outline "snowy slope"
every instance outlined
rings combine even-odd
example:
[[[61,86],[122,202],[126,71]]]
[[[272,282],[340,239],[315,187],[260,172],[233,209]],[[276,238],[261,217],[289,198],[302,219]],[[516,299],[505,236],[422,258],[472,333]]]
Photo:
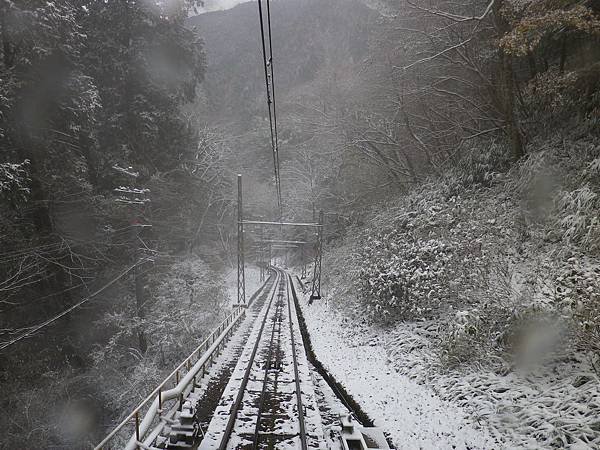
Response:
[[[310,306],[304,298],[301,305],[316,356],[328,370],[353,396],[374,421],[388,433],[396,447],[408,450],[413,449],[479,449],[484,450],[511,448],[496,439],[487,431],[471,421],[464,410],[440,399],[432,390],[396,372],[387,357],[383,342],[376,338],[353,333],[341,316],[324,303],[316,301]]]

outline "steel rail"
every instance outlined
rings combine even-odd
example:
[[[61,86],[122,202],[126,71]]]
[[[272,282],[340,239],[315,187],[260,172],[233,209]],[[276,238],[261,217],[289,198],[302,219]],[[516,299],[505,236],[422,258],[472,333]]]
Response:
[[[262,225],[285,226],[292,226],[313,227],[323,227],[323,224],[317,223],[305,223],[283,222],[262,221],[250,220],[244,220],[237,222],[246,225]]]
[[[282,305],[280,299],[282,296],[282,289],[279,289],[278,300],[276,306],[276,312],[274,316],[273,324],[268,350],[267,360],[266,360],[263,380],[257,415],[254,435],[253,448],[254,450],[258,449],[258,445],[260,432],[260,427],[268,381],[268,374],[271,367],[273,355],[276,327],[279,323],[278,332],[278,343],[280,343],[281,325],[281,317],[282,313],[281,308]],[[281,281],[284,281],[283,275]]]
[[[303,406],[302,402],[300,381],[294,334],[293,323],[293,318],[290,297],[290,290],[289,283],[291,283],[291,276],[288,283],[287,277],[290,275],[287,275],[285,283],[288,303],[289,322],[291,337],[291,341],[293,361],[295,379],[297,400],[300,435],[300,442],[302,450],[307,450],[308,448],[307,443],[306,430],[303,411]]]
[[[286,244],[306,244],[311,243],[306,241],[290,240],[270,239],[264,239],[262,240],[258,240],[254,242],[263,243],[267,243]]]
[[[241,406],[252,369],[264,328],[269,316],[269,314],[277,288],[275,288],[272,293],[266,312],[260,326],[259,332],[248,363],[236,398],[230,409],[228,421],[218,448],[220,450],[225,450],[233,431],[239,410]],[[277,277],[275,281],[276,286],[280,282],[281,278],[279,271],[277,271]]]
[[[296,352],[296,342],[294,334],[294,323],[288,279],[288,275],[282,270],[276,269],[278,278],[277,285],[273,292],[269,307],[270,310],[274,295],[278,292],[278,299],[276,305],[276,313],[272,315],[273,323],[268,345],[268,353],[266,358],[261,392],[258,403],[258,408],[252,445],[253,450],[257,450],[260,446],[260,429],[269,378],[269,374],[276,346],[276,335],[280,337],[277,342],[280,346],[281,318],[283,305],[283,294],[287,299],[287,307],[294,376],[297,409],[298,413],[300,448],[304,450],[308,450],[306,426],[303,414],[304,412],[298,360]],[[230,411],[228,423],[219,450],[225,450],[235,426],[239,409],[246,393],[247,383],[254,365],[256,353],[261,341],[264,328],[269,317],[269,311],[267,311],[261,324],[261,329],[254,345],[253,352],[247,366],[246,371],[238,392],[236,400]]]

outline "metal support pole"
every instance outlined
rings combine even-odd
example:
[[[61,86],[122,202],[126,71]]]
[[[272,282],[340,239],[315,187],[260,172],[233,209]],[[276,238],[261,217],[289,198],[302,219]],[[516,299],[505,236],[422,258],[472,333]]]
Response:
[[[136,448],[140,449],[139,445],[137,445],[140,441],[140,428],[139,413],[140,412],[136,411],[135,416],[135,429],[136,443]]]
[[[265,256],[265,243],[261,242],[259,253],[260,278],[260,282],[264,281],[266,276],[265,271],[266,273],[265,260],[264,262]],[[261,228],[261,241],[265,241],[264,240],[264,228]]]
[[[301,279],[305,279],[306,277],[306,269],[305,246],[303,243],[301,246],[301,264],[302,268],[301,273]]]
[[[315,247],[315,259],[313,273],[313,277],[312,292],[310,298],[310,302],[315,299],[321,299],[321,270],[322,256],[323,234],[323,227],[321,226],[318,230],[318,240]],[[324,220],[324,214],[322,209],[319,214],[319,224],[323,226]]]
[[[245,279],[244,256],[243,218],[242,199],[242,175],[238,173],[238,258],[237,263],[238,293],[238,305],[246,305],[245,296]]]

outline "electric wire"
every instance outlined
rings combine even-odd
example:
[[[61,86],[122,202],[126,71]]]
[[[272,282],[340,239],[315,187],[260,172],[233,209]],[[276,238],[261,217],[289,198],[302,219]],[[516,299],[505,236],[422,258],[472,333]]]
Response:
[[[15,338],[0,345],[0,351],[1,351],[18,342],[25,338],[30,336],[68,314],[93,298],[111,286],[139,265],[147,261],[142,260],[122,271],[116,278],[114,278],[105,285],[88,296],[65,310],[49,319],[37,325],[30,327],[23,327],[30,329],[27,331]]]
[[[277,126],[276,98],[275,91],[274,68],[273,60],[272,41],[271,21],[270,0],[266,0],[267,10],[267,20],[269,48],[269,55],[271,83],[271,87],[273,102],[273,117],[275,141],[275,152],[277,171],[277,185],[280,213],[280,220],[282,216],[281,185],[281,170],[279,160],[279,144]]]
[[[35,303],[41,302],[42,301],[70,291],[81,287],[86,286],[86,283],[80,283],[80,284],[66,288],[62,290],[40,297],[35,298],[21,303],[16,303],[4,302],[10,305],[0,310],[0,313],[5,313],[12,310]]]
[[[265,32],[264,17],[262,5],[262,0],[257,0],[258,5],[261,39],[263,60],[263,64],[265,79],[270,130],[270,134],[273,157],[273,162],[278,206],[280,219],[282,215],[281,183],[280,176],[279,153],[276,114],[273,61],[272,48],[272,39],[270,13],[270,2],[267,0],[267,25],[269,48],[269,56],[267,59],[267,50],[265,36]]]

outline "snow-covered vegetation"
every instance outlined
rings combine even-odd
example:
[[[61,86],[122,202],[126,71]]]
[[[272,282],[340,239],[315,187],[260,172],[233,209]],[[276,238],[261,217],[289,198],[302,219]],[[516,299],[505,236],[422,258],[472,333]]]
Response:
[[[31,388],[31,376],[25,376],[17,380],[6,380],[3,400],[13,413],[9,415],[2,415],[2,425],[7,432],[1,442],[8,448],[46,448],[55,444],[75,448],[95,444],[98,439],[97,431],[100,423],[107,428],[115,425],[146,397],[221,321],[228,312],[225,285],[221,276],[199,258],[190,257],[173,264],[146,286],[151,296],[143,318],[135,318],[134,301],[124,285],[120,285],[98,301],[108,303],[112,308],[81,328],[77,335],[65,336],[61,347],[65,353],[66,361],[56,360],[49,364],[47,354],[37,355],[37,361],[22,359],[31,368],[36,384]],[[147,335],[147,349],[142,353],[136,345],[140,329]],[[20,447],[23,436],[17,429],[27,430],[27,447]],[[86,356],[68,356],[79,351],[87,351]],[[83,320],[87,315],[79,313],[74,320]]]
[[[578,444],[597,445],[600,439],[597,423],[598,398],[600,394],[598,338],[599,260],[594,249],[599,239],[595,206],[599,186],[596,166],[600,152],[598,140],[585,130],[575,129],[573,139],[548,140],[546,147],[510,169],[492,164],[482,165],[490,169],[482,176],[469,172],[470,165],[463,166],[408,193],[348,235],[340,247],[331,251],[324,266],[334,287],[327,296],[358,321],[366,319],[385,336],[391,331],[393,337],[387,340],[389,355],[402,373],[434,386],[442,397],[456,402],[526,447],[561,447]],[[342,275],[334,269],[343,260],[345,268],[352,267],[351,274]]]

